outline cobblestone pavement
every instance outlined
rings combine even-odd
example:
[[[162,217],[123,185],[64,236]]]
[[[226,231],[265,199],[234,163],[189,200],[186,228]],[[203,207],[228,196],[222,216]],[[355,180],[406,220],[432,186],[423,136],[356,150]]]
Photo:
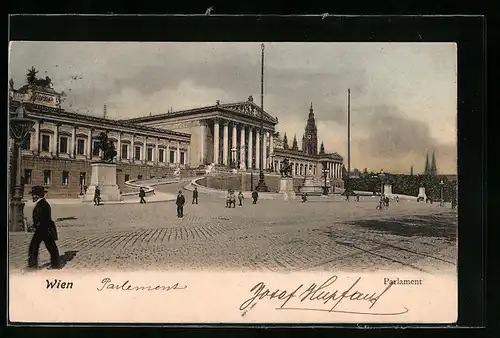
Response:
[[[65,270],[92,269],[244,269],[271,271],[311,271],[315,270],[372,271],[383,269],[404,269],[433,273],[454,273],[456,268],[456,213],[437,205],[406,201],[392,204],[388,210],[379,211],[375,209],[377,202],[370,197],[357,202],[335,201],[318,199],[307,202],[274,200],[259,201],[255,206],[247,199],[242,207],[224,208],[225,200],[200,193],[199,205],[190,204],[191,192],[186,192],[185,218],[177,219],[174,202],[143,204],[92,206],[88,205],[52,205],[53,218],[58,219],[59,247]],[[11,271],[24,268],[31,234],[11,233],[9,243],[9,259]],[[181,188],[182,183],[155,187],[159,192],[174,193]],[[49,256],[42,244],[40,258],[41,266],[48,266]],[[27,207],[26,213],[31,214],[31,208]]]

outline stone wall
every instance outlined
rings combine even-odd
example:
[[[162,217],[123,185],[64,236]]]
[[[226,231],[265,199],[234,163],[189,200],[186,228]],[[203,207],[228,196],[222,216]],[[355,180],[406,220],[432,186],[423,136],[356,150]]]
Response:
[[[71,159],[57,159],[38,157],[24,156],[21,174],[25,176],[25,169],[31,169],[31,184],[25,183],[25,197],[29,197],[28,195],[33,185],[43,185],[44,174],[44,170],[50,170],[50,184],[46,185],[50,198],[77,198],[80,193],[80,173],[85,173],[85,184],[89,186],[91,175],[91,164],[87,161]],[[125,180],[173,177],[174,168],[133,164],[119,163],[117,166],[117,184],[122,192],[130,192],[130,190],[125,184]],[[195,175],[195,171],[190,169],[182,169],[181,174],[186,177]],[[65,186],[62,181],[64,171],[68,171],[68,182]]]
[[[251,191],[251,175],[247,173],[242,174],[222,174],[210,175],[198,182],[200,185],[215,189],[224,190],[233,189],[237,191],[241,190],[246,191]],[[276,175],[265,175],[265,182],[268,188],[269,192],[279,192],[280,176]],[[294,187],[297,193],[303,182],[303,178],[294,178]],[[257,173],[253,175],[253,187],[255,188],[259,181],[259,174]]]

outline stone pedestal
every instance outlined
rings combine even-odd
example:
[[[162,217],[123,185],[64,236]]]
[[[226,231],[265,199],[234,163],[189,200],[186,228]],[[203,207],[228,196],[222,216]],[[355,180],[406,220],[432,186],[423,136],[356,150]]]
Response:
[[[293,184],[293,178],[291,177],[282,177],[280,180],[280,188],[279,193],[283,195],[285,200],[294,199],[296,197]]]
[[[304,181],[303,185],[300,189],[301,193],[306,193],[309,195],[319,195],[323,194],[323,190],[324,182],[323,180],[323,185],[321,181],[322,180],[315,179],[311,176],[307,176]]]
[[[390,184],[385,184],[384,187],[384,195],[387,197],[391,198],[392,196],[392,185]]]
[[[119,188],[116,182],[116,164],[112,163],[107,163],[97,162],[91,164],[92,170],[91,178],[91,182],[84,199],[85,202],[92,202],[94,198],[95,189],[97,185],[100,190],[100,196],[102,202],[111,201],[122,201]]]
[[[424,202],[427,198],[425,190],[425,187],[421,187],[420,186],[419,191],[417,198],[420,199],[422,199]]]

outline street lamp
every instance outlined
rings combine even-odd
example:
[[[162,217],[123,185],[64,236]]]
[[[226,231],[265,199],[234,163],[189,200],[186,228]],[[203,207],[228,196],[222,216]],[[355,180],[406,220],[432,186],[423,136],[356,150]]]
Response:
[[[440,184],[439,182],[440,186],[440,207],[443,207],[444,205],[443,196],[443,192],[444,182],[441,178]]]
[[[327,162],[325,161],[326,162],[322,162],[323,168],[324,184],[323,191],[323,195],[328,195],[327,177],[329,170],[328,172],[327,166]]]
[[[381,193],[379,194],[383,195],[383,187],[385,175],[382,169],[381,171],[378,176],[379,176],[381,184]]]
[[[80,174],[80,196],[84,195],[83,194],[83,182],[84,178],[83,174]]]
[[[261,44],[261,102],[260,125],[260,142],[259,157],[260,155],[259,164],[260,170],[259,177],[259,181],[256,190],[260,192],[267,192],[268,189],[265,183],[264,177],[263,164],[264,159],[263,158],[263,148],[264,144],[263,140],[264,138],[263,129],[264,115],[263,98],[264,86],[263,88],[264,76],[264,48],[265,50],[264,44]]]
[[[10,173],[15,175],[15,183],[12,195],[11,196],[10,207],[9,230],[12,231],[24,231],[24,204],[23,199],[24,191],[21,179],[22,153],[22,142],[36,122],[24,117],[25,111],[22,105],[17,108],[16,113],[10,116],[9,123],[10,136],[14,142],[13,150],[15,154],[15,172]]]

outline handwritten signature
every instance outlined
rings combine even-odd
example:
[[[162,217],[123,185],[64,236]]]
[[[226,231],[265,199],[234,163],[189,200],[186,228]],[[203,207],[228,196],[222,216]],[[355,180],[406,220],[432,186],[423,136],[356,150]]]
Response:
[[[360,277],[348,288],[343,291],[337,289],[333,290],[328,288],[338,280],[338,276],[333,275],[320,285],[313,283],[307,288],[302,284],[292,291],[279,289],[273,290],[268,289],[264,282],[258,282],[249,292],[253,292],[253,296],[245,301],[239,306],[243,316],[256,305],[261,300],[281,300],[281,305],[275,309],[278,310],[319,311],[321,312],[373,315],[400,315],[410,311],[405,307],[402,311],[386,313],[370,311],[375,305],[389,290],[394,284],[389,284],[380,293],[374,292],[362,292],[355,288],[362,278]],[[361,301],[368,302],[369,306],[367,310],[363,311],[358,311],[342,310],[340,305],[344,300],[353,301]],[[322,305],[315,307],[303,306],[309,302],[322,303]],[[294,298],[301,305],[295,306],[291,305]]]
[[[96,289],[99,291],[108,290],[134,291],[164,291],[179,290],[186,289],[188,285],[181,286],[177,283],[170,285],[143,286],[134,286],[129,284],[129,279],[122,283],[118,284],[112,283],[112,280],[107,277],[101,280],[101,287]]]

